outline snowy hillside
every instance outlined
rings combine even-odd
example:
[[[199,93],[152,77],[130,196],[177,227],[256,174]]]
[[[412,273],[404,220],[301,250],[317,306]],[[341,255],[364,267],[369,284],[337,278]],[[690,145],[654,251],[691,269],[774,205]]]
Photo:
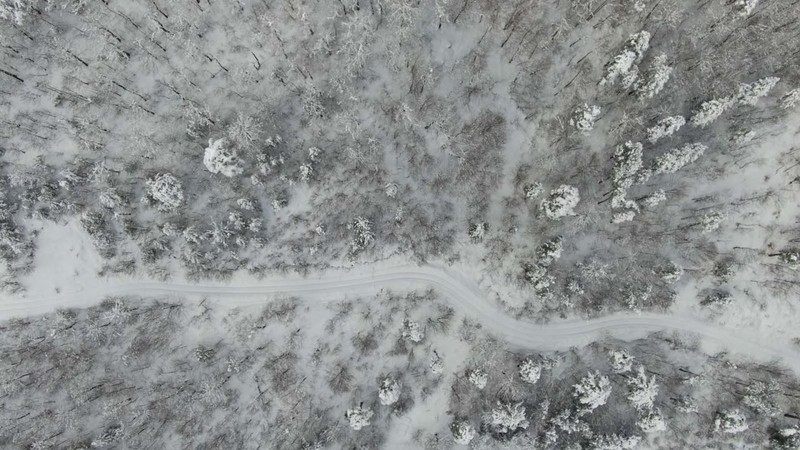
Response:
[[[590,448],[800,448],[800,207],[800,2],[789,0],[520,0],[0,0],[0,448]]]

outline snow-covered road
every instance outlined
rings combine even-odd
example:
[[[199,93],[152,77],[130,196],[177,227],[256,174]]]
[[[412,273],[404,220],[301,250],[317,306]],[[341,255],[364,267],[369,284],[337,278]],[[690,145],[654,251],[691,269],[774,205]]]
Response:
[[[24,296],[0,296],[0,319],[46,313],[58,307],[82,307],[92,305],[111,295],[168,296],[187,298],[208,298],[218,304],[232,307],[258,305],[274,294],[296,296],[314,306],[341,299],[372,295],[383,289],[405,290],[432,287],[459,312],[477,319],[490,332],[520,349],[559,350],[584,345],[607,336],[625,339],[635,339],[657,331],[680,332],[697,336],[707,351],[728,350],[732,353],[746,355],[762,362],[780,358],[786,366],[800,372],[800,354],[788,343],[764,341],[755,330],[728,329],[693,317],[670,314],[617,314],[590,320],[576,319],[540,324],[512,318],[485,295],[471,278],[464,273],[439,265],[399,265],[349,271],[331,271],[303,278],[296,275],[255,281],[208,284],[138,281],[98,281],[83,289],[49,294],[36,294],[36,288]]]

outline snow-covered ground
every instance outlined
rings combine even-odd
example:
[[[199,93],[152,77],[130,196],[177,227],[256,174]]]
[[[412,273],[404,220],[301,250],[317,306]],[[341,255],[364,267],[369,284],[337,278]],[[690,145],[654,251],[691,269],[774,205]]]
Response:
[[[752,327],[732,326],[691,316],[690,311],[677,311],[666,314],[643,313],[617,314],[590,320],[572,319],[540,324],[511,318],[477,286],[473,272],[461,267],[451,267],[438,263],[415,265],[399,260],[389,260],[371,265],[347,269],[336,269],[303,277],[298,275],[274,276],[258,280],[240,274],[226,283],[192,283],[182,280],[165,282],[114,278],[99,279],[88,268],[96,267],[98,258],[84,233],[72,226],[46,225],[41,232],[40,240],[48,245],[48,251],[40,252],[36,270],[28,278],[26,285],[29,291],[18,295],[3,294],[0,298],[0,319],[43,314],[58,308],[74,308],[94,305],[107,296],[165,296],[195,300],[208,299],[223,307],[246,307],[260,304],[276,294],[298,296],[312,308],[346,297],[368,296],[385,289],[404,290],[432,287],[460,313],[470,316],[482,323],[488,331],[519,349],[558,350],[585,345],[607,336],[629,340],[641,338],[653,332],[678,332],[699,337],[707,352],[727,351],[761,361],[781,359],[784,364],[800,372],[800,353],[784,333],[769,333],[781,328],[767,321],[751,321]]]

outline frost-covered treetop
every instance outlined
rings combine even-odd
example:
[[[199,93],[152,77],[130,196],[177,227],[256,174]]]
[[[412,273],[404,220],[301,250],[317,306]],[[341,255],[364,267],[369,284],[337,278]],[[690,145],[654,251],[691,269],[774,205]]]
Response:
[[[384,187],[384,191],[387,197],[391,198],[395,198],[397,195],[399,191],[399,187],[396,183],[392,182],[387,182]]]
[[[491,413],[491,422],[496,431],[503,434],[512,432],[520,428],[525,429],[529,426],[529,422],[525,416],[526,408],[521,403],[507,403],[498,401],[497,406]]]
[[[718,211],[710,211],[702,216],[700,221],[700,225],[703,233],[708,233],[717,230],[720,226],[722,222],[726,219],[726,215],[722,212]]]
[[[209,139],[209,145],[205,150],[203,162],[205,166],[210,172],[215,174],[220,173],[228,177],[232,177],[243,172],[242,164],[235,151],[229,147],[229,142],[227,138],[221,138],[216,140]]]
[[[683,268],[675,262],[671,261],[668,264],[653,271],[663,280],[669,283],[672,283],[680,279],[684,272]]]
[[[649,142],[654,144],[661,139],[672,135],[685,125],[686,121],[683,116],[677,115],[679,116],[671,116],[660,120],[653,126],[647,129],[646,133]]]
[[[715,416],[714,426],[716,431],[729,434],[737,434],[747,430],[749,427],[747,423],[745,415],[739,410],[737,409],[728,411],[720,412]]]
[[[666,200],[666,192],[662,189],[660,189],[644,197],[641,202],[644,206],[652,208],[656,206]]]
[[[633,183],[634,177],[642,166],[642,144],[638,142],[627,141],[624,144],[617,146],[613,158],[614,162],[613,175],[613,181],[616,188],[624,190],[630,187]]]
[[[635,358],[623,350],[611,350],[608,354],[611,367],[614,373],[621,374],[628,372],[632,369],[632,365]]]
[[[736,96],[736,100],[739,104],[750,105],[755,105],[759,99],[767,95],[781,79],[777,77],[767,77],[748,84],[744,83],[740,85],[738,92]]]
[[[27,16],[31,9],[31,0],[0,0],[0,19],[11,21],[18,26],[22,26],[24,23]]]
[[[635,217],[637,211],[631,210],[627,210],[623,211],[617,212],[612,215],[611,222],[615,224],[623,223],[632,221]]]
[[[541,202],[541,209],[548,218],[555,220],[565,216],[575,215],[574,210],[580,200],[578,189],[572,186],[566,185],[562,185],[551,191],[549,197]]]
[[[100,204],[108,209],[115,210],[124,204],[124,201],[115,188],[110,188],[100,193],[99,198]]]
[[[800,249],[796,248],[788,248],[780,251],[777,255],[782,263],[786,264],[793,267],[797,267],[800,266]]]
[[[628,378],[628,384],[630,391],[627,398],[635,409],[640,410],[649,410],[653,408],[653,403],[658,393],[659,387],[655,381],[654,377],[648,377],[643,366],[639,366],[635,374]]]
[[[636,65],[642,58],[649,47],[650,33],[646,31],[641,31],[630,36],[621,53],[612,60],[607,67],[605,77],[601,80],[600,85],[612,85],[620,78],[624,77],[634,70]]]
[[[609,379],[598,372],[589,372],[579,383],[574,385],[574,395],[582,405],[585,405],[589,410],[593,410],[600,406],[604,405],[607,401],[611,392],[611,385]]]
[[[536,253],[538,260],[538,264],[544,266],[548,266],[555,260],[561,257],[563,245],[563,238],[559,236],[544,243],[536,249]]]
[[[590,442],[590,448],[593,450],[630,450],[636,448],[641,440],[641,437],[636,435],[630,436],[621,436],[617,434],[612,434],[610,435],[595,435]]]
[[[380,385],[378,394],[381,405],[387,406],[396,403],[399,399],[401,391],[401,384],[392,378],[385,378]]]
[[[436,374],[441,374],[444,370],[444,362],[442,358],[435,350],[431,356],[431,360],[429,366],[431,373]]]
[[[370,425],[370,420],[374,413],[371,409],[359,406],[355,408],[349,409],[345,412],[345,417],[348,421],[349,425],[353,430],[358,431],[365,427]]]
[[[485,222],[481,222],[470,225],[468,232],[470,239],[474,242],[478,242],[482,241],[486,233],[488,227]]]
[[[468,375],[468,379],[477,389],[482,390],[486,385],[488,381],[488,376],[482,369],[477,368],[470,371]]]
[[[690,120],[691,124],[696,127],[705,127],[717,119],[729,108],[733,105],[733,100],[726,98],[720,99],[712,99],[701,104],[699,108],[695,110]]]
[[[666,153],[658,157],[655,162],[654,173],[658,174],[673,173],[687,165],[697,160],[707,150],[706,146],[700,143],[690,143]]]
[[[666,55],[662,54],[653,59],[652,65],[646,73],[643,80],[636,85],[636,90],[640,98],[647,99],[652,98],[662,90],[668,81],[673,70],[668,64]]]
[[[658,409],[652,409],[641,412],[637,424],[644,433],[653,433],[667,430],[666,429],[666,422]]]
[[[403,338],[415,343],[417,343],[423,340],[425,335],[424,331],[419,323],[408,319],[405,319],[403,323],[401,334]]]
[[[526,383],[530,384],[534,384],[540,379],[542,370],[541,366],[530,359],[526,359],[520,363],[519,368],[519,374],[521,379]]]
[[[351,249],[354,254],[372,245],[375,241],[375,236],[372,228],[373,226],[372,221],[364,217],[358,216],[353,221],[351,227],[354,231],[355,235],[352,244]]]
[[[800,88],[796,88],[788,92],[782,96],[780,100],[780,104],[781,108],[785,109],[789,109],[793,108],[800,103]]]
[[[587,134],[594,129],[595,123],[601,112],[599,106],[591,105],[584,103],[581,107],[577,108],[570,119],[570,125],[576,128],[580,133]]]
[[[456,421],[451,426],[451,431],[453,435],[453,439],[456,444],[463,445],[469,445],[476,435],[476,431],[475,428],[465,421]]]
[[[301,164],[299,168],[299,172],[300,176],[299,177],[300,181],[307,182],[310,178],[313,173],[313,167],[310,162],[306,162],[308,163]]]
[[[738,9],[738,14],[742,17],[746,17],[750,15],[757,5],[759,0],[736,0],[734,4],[735,8]]]
[[[159,202],[159,209],[164,210],[172,210],[176,209],[182,205],[184,201],[184,194],[181,182],[171,174],[167,173],[160,173],[147,181],[147,193],[154,199]]]

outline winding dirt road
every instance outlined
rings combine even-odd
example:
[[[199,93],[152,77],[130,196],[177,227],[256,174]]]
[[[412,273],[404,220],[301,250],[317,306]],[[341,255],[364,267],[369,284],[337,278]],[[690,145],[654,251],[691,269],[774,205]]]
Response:
[[[474,281],[463,274],[440,265],[403,265],[356,271],[332,271],[303,278],[295,275],[279,278],[269,278],[247,285],[229,283],[203,284],[160,282],[106,282],[81,290],[44,295],[0,296],[0,319],[46,313],[60,307],[83,307],[92,305],[110,295],[169,296],[188,298],[208,298],[227,306],[248,306],[263,303],[266,296],[281,294],[296,296],[312,304],[322,304],[340,299],[371,295],[382,289],[406,290],[432,287],[459,312],[477,319],[489,331],[519,349],[562,350],[574,346],[584,345],[607,336],[630,340],[643,337],[649,333],[663,331],[684,333],[698,337],[705,346],[715,351],[724,349],[734,353],[743,354],[760,361],[781,360],[783,364],[800,373],[800,354],[787,343],[765,342],[756,333],[735,329],[729,329],[691,317],[667,314],[617,314],[590,320],[576,319],[539,324],[512,318],[482,292]]]

